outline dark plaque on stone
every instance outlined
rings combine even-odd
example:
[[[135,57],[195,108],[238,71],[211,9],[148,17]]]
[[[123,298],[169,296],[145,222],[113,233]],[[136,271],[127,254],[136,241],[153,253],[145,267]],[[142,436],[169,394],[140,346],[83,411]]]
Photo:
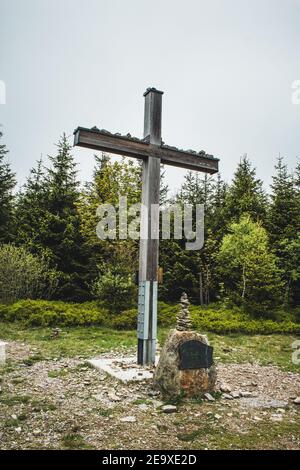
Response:
[[[190,340],[185,342],[180,345],[179,350],[179,359],[180,357],[179,369],[183,370],[186,369],[193,369],[210,368],[213,363],[213,348],[210,346],[199,341],[194,340]]]

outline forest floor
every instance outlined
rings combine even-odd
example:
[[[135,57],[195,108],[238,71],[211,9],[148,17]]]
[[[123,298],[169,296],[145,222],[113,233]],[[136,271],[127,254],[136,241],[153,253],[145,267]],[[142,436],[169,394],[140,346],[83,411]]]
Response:
[[[161,397],[154,392],[149,381],[145,382],[124,384],[92,368],[86,360],[102,354],[108,357],[133,354],[135,350],[135,332],[117,331],[94,327],[84,328],[64,328],[58,338],[52,339],[52,330],[48,328],[22,329],[16,325],[0,323],[0,340],[7,341],[7,364],[0,367],[0,449],[223,449],[300,449],[300,405],[294,404],[293,400],[300,395],[300,366],[292,364],[293,342],[297,339],[292,336],[271,335],[267,336],[220,335],[208,334],[211,343],[214,347],[214,355],[218,371],[218,386],[228,387],[227,393],[216,393],[212,402],[202,399],[191,401],[178,401],[176,413],[167,414],[163,412]],[[159,331],[160,344],[164,341],[167,331]]]

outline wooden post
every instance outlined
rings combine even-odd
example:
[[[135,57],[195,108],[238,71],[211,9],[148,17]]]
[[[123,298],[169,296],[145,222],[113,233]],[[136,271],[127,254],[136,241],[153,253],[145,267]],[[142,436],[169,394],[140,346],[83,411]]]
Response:
[[[142,200],[141,223],[140,253],[139,264],[139,291],[138,314],[138,364],[148,364],[155,363],[157,323],[157,292],[158,288],[157,283],[159,238],[159,206],[160,184],[160,158],[156,156],[149,156],[143,162]],[[163,92],[150,88],[144,94],[145,100],[144,123],[144,140],[152,144],[161,146],[161,131],[162,97]]]
[[[143,175],[142,198],[141,226],[140,247],[139,276],[138,321],[138,364],[150,364],[155,362],[157,319],[157,283],[159,236],[159,205],[160,163],[187,169],[213,174],[218,171],[218,159],[202,151],[198,152],[191,150],[182,150],[161,143],[162,92],[149,87],[144,94],[145,100],[144,125],[144,136],[143,140],[128,135],[114,134],[104,129],[78,127],[74,132],[74,145],[140,159],[143,159]]]

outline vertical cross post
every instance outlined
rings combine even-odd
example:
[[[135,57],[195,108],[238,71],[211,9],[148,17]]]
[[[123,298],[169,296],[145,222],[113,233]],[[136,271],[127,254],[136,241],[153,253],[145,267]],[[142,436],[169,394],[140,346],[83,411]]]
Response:
[[[143,365],[155,363],[157,324],[157,295],[158,285],[157,281],[158,263],[159,233],[159,206],[160,184],[160,158],[153,156],[149,156],[143,162],[142,201],[140,240],[139,275],[138,323],[138,363]],[[161,145],[162,92],[150,87],[144,94],[145,100],[144,123],[144,139],[151,144]]]

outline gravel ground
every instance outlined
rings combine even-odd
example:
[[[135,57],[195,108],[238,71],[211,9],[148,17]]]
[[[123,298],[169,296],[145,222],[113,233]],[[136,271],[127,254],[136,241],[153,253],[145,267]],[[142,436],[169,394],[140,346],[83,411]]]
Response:
[[[22,343],[13,342],[8,345],[8,364],[0,370],[0,449],[63,449],[67,448],[126,449],[168,449],[273,448],[300,449],[300,429],[299,422],[300,406],[292,402],[300,393],[300,374],[285,372],[274,366],[263,367],[256,364],[218,364],[218,389],[224,390],[214,396],[214,401],[203,400],[177,403],[177,412],[168,414],[162,412],[162,399],[151,387],[151,382],[124,384],[92,368],[80,357],[70,359],[38,360],[37,351]],[[34,361],[27,360],[34,357]]]

